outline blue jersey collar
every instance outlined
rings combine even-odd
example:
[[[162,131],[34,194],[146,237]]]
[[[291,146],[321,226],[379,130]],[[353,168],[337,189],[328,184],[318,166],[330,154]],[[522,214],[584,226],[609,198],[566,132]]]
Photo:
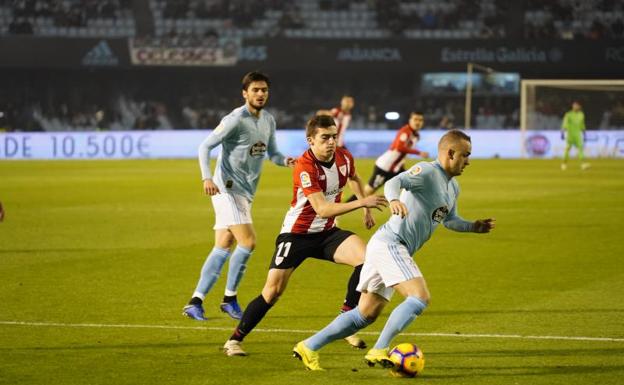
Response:
[[[453,177],[449,177],[439,161],[439,160],[436,159],[435,161],[431,162],[444,176],[445,177],[447,182],[449,182],[452,178]]]
[[[249,116],[255,118],[256,118],[249,110],[247,104],[242,105],[244,113],[245,113]],[[264,112],[264,109],[261,109],[257,118],[258,119],[260,119],[262,116]]]

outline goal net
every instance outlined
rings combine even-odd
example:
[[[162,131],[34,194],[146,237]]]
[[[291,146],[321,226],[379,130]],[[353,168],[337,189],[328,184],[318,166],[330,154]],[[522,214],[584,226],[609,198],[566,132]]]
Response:
[[[561,80],[533,79],[521,81],[520,127],[523,141],[525,141],[529,133],[533,131],[548,131],[560,131],[563,116],[570,109],[573,102],[580,102],[585,115],[586,129],[590,132],[596,130],[624,130],[624,80]],[[597,156],[609,156],[608,149],[603,149],[601,153],[593,154]]]

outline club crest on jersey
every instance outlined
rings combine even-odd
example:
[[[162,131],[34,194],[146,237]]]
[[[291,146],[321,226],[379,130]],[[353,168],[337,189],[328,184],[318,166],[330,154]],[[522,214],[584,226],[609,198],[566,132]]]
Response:
[[[311,180],[309,174],[306,172],[304,171],[300,173],[300,176],[301,184],[303,188],[307,188],[312,186]]]
[[[409,169],[409,173],[412,175],[417,175],[421,173],[422,172],[422,168],[420,166],[416,165]]]
[[[344,176],[346,175],[347,167],[346,165],[341,165],[340,167],[339,165],[339,170],[342,175]]]
[[[432,215],[432,219],[434,222],[441,223],[446,217],[449,212],[448,208],[447,206],[444,206],[440,207],[435,210],[434,211]]]
[[[263,157],[265,154],[267,149],[267,145],[264,143],[259,141],[251,146],[250,151],[250,155],[256,157]]]

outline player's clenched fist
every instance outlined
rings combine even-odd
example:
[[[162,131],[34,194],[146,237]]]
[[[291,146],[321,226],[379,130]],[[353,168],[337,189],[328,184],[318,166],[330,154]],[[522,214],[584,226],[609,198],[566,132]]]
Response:
[[[487,218],[489,219],[476,220],[473,225],[473,232],[478,233],[487,233],[491,231],[491,230],[495,228],[495,219],[493,218]]]
[[[403,218],[407,215],[408,211],[408,210],[405,204],[404,204],[400,201],[395,199],[390,202],[390,209],[392,214],[394,215],[398,215],[402,218]]]
[[[211,179],[207,179],[205,180],[204,181],[204,190],[205,194],[212,196],[217,194],[220,192],[218,188]]]

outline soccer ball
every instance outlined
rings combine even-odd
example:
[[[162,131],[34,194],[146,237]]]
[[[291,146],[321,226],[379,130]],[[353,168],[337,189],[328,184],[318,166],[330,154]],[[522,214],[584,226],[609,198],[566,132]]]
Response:
[[[391,374],[396,377],[414,377],[423,371],[425,363],[424,355],[421,349],[411,343],[401,343],[392,349],[389,354],[389,358],[396,366],[391,370]]]

